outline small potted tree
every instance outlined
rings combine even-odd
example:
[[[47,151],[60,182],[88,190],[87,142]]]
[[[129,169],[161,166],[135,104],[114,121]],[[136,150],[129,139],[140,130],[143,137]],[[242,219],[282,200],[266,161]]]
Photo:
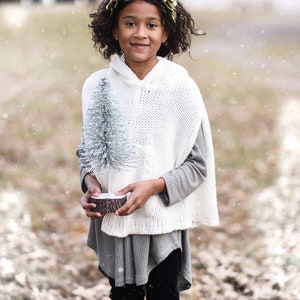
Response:
[[[107,193],[103,193],[98,197],[91,197],[89,202],[96,203],[96,208],[92,210],[103,213],[109,213],[114,212],[125,203],[127,199],[126,195],[122,196],[115,195],[111,190],[111,169],[119,171],[123,168],[130,167],[133,163],[134,153],[132,145],[129,139],[129,135],[124,117],[121,112],[117,99],[112,92],[109,81],[105,78],[102,78],[96,87],[92,100],[88,109],[83,128],[82,143],[79,153],[79,159],[82,167],[90,173],[94,175],[100,172],[107,172],[108,176],[108,187]]]

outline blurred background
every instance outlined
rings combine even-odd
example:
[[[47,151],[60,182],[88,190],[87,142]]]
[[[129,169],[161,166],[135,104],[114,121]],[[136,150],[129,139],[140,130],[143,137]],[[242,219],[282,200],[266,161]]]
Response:
[[[273,299],[299,300],[300,248],[299,220],[300,204],[300,119],[298,115],[300,108],[300,1],[294,0],[239,1],[235,0],[187,0],[183,2],[191,12],[198,27],[208,34],[194,39],[189,53],[176,57],[175,61],[183,65],[199,85],[209,113],[215,146],[218,198],[221,226],[217,228],[198,228],[191,231],[192,258],[194,277],[193,287],[182,294],[182,299],[196,300]],[[81,193],[75,151],[80,141],[81,123],[81,87],[87,76],[96,70],[107,66],[107,62],[94,50],[89,29],[89,14],[98,3],[81,0],[64,2],[49,0],[38,1],[23,0],[19,1],[0,1],[0,229],[0,299],[108,299],[109,288],[106,281],[97,271],[97,262],[93,252],[85,245],[88,221],[79,204]]]

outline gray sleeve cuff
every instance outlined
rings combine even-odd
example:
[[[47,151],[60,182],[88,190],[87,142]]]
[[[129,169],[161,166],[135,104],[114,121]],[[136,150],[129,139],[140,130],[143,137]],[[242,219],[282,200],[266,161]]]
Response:
[[[84,179],[87,173],[88,175],[88,173],[84,168],[80,168],[80,179],[81,189],[83,192],[84,194],[87,190],[87,188],[85,184]]]
[[[90,173],[81,165],[79,170],[80,180],[81,189],[84,194],[88,189],[86,186],[84,179],[86,175],[86,174]],[[78,147],[76,151],[76,155],[79,159],[80,158],[81,152],[83,148],[83,143],[81,143]]]

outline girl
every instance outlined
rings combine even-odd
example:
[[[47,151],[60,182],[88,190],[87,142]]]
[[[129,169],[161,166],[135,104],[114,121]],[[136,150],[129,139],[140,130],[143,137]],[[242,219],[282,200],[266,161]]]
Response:
[[[128,201],[114,213],[103,214],[90,210],[96,206],[88,201],[90,197],[107,191],[107,180],[105,172],[91,173],[85,166],[81,164],[81,183],[84,194],[81,200],[81,205],[87,216],[91,218],[87,244],[97,253],[99,269],[108,279],[111,286],[110,299],[144,299],[145,295],[147,300],[171,300],[179,299],[179,292],[191,287],[191,265],[189,241],[187,229],[202,224],[213,226],[218,225],[218,215],[216,197],[213,148],[208,117],[198,88],[184,68],[171,61],[173,55],[189,50],[192,35],[198,35],[192,18],[179,1],[171,0],[103,0],[96,11],[90,15],[93,41],[105,58],[110,60],[109,68],[95,72],[85,82],[82,93],[83,113],[83,125],[86,121],[86,114],[97,84],[102,78],[107,78],[127,121],[131,141],[135,149],[136,165],[127,169],[112,173],[112,186],[118,195],[128,195]],[[84,141],[76,153],[80,157],[84,148]]]

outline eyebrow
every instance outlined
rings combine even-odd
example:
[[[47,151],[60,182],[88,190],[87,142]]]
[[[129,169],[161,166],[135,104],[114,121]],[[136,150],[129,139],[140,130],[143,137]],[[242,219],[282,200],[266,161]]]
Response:
[[[130,15],[122,17],[123,20],[130,19],[136,19],[139,17],[135,16]],[[161,19],[156,17],[147,17],[148,22],[149,21],[153,21],[154,20],[160,22],[161,22]]]

